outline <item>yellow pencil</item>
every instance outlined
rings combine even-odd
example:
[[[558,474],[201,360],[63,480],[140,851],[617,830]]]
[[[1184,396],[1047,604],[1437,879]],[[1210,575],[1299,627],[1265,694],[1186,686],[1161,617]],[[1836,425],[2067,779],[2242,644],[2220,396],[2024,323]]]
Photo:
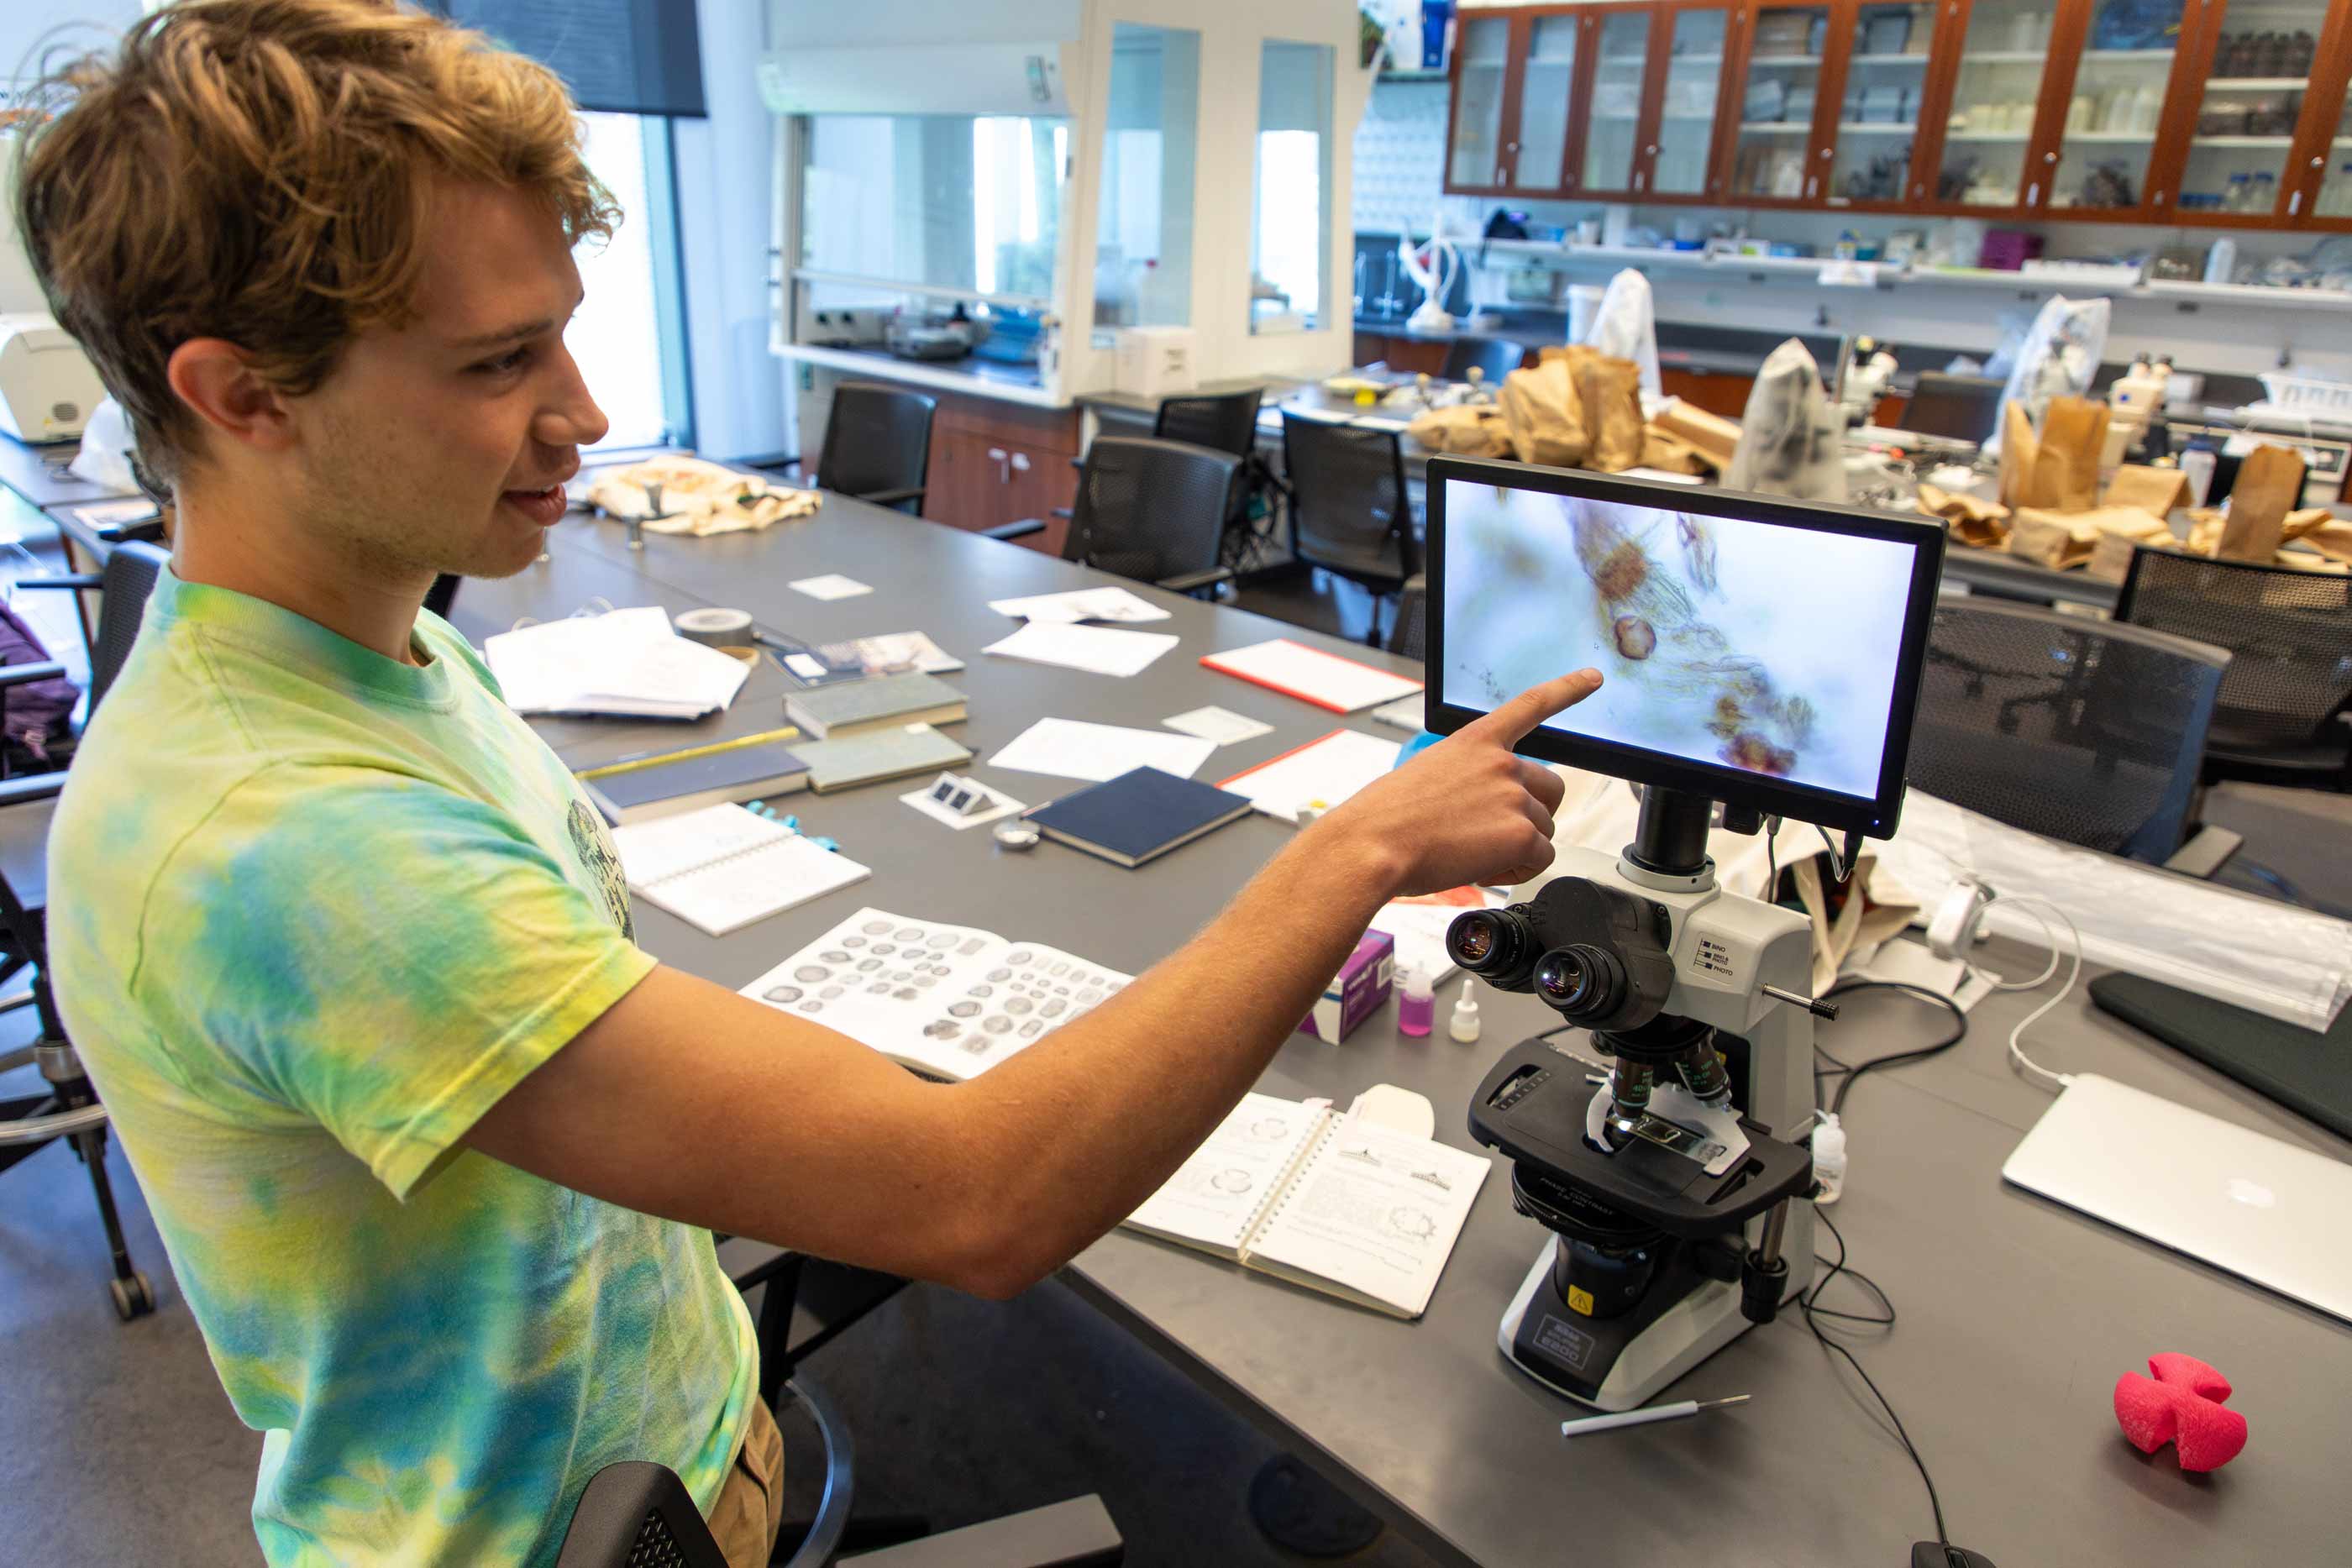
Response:
[[[709,756],[751,746],[796,738],[802,734],[796,727],[786,727],[684,749],[652,751],[629,755],[610,763],[577,771],[575,776],[582,779],[595,779],[647,767]]]

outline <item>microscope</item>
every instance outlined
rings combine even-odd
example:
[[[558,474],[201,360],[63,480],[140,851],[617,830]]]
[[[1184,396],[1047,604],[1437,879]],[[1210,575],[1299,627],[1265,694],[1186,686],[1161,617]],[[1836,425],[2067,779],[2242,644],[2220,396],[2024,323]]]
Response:
[[[1809,996],[1812,935],[1803,915],[1723,890],[1704,851],[1712,804],[1705,797],[1654,786],[1644,792],[1635,839],[1618,854],[1570,848],[1510,906],[1457,916],[1448,932],[1449,956],[1477,978],[1503,989],[1531,992],[1580,1030],[1611,1067],[1603,1081],[1543,1037],[1521,1042],[1488,1071],[1469,1106],[1473,1137],[1511,1157],[1513,1205],[1552,1232],[1503,1316],[1497,1345],[1517,1367],[1556,1390],[1607,1412],[1635,1408],[1807,1286],[1813,1270],[1811,1149],[1802,1140],[1812,1113],[1812,1021],[1835,1010]]]
[[[1471,1136],[1510,1159],[1513,1206],[1549,1232],[1501,1320],[1496,1343],[1511,1365],[1560,1394],[1611,1413],[1637,1407],[1807,1288],[1813,1275],[1813,1025],[1836,1010],[1811,995],[1812,935],[1804,915],[1722,887],[1706,851],[1711,822],[1750,835],[1779,816],[1843,831],[1849,865],[1864,838],[1893,835],[1945,542],[1940,526],[1851,508],[1491,461],[1441,456],[1429,464],[1428,728],[1450,734],[1541,678],[1592,663],[1604,674],[1601,690],[1525,735],[1516,750],[1643,787],[1633,838],[1619,851],[1570,846],[1507,906],[1457,915],[1446,934],[1449,957],[1485,984],[1533,995],[1559,1015],[1560,1026],[1514,1046],[1486,1073],[1466,1108]]]

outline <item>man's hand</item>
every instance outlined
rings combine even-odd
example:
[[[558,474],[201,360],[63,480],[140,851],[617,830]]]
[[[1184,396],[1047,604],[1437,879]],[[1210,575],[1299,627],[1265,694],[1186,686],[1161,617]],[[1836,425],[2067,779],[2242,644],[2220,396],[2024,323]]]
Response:
[[[1367,788],[1317,826],[1315,832],[1378,845],[1388,853],[1398,875],[1397,895],[1434,892],[1468,884],[1510,885],[1529,880],[1552,862],[1553,815],[1565,791],[1560,779],[1539,764],[1517,757],[1511,748],[1540,722],[1589,696],[1602,685],[1599,671],[1586,668],[1528,690]]]

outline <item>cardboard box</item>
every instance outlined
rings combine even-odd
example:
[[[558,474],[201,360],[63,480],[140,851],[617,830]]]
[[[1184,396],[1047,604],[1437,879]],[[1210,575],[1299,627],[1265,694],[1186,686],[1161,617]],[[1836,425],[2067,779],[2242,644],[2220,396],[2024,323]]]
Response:
[[[1298,1030],[1333,1044],[1343,1040],[1365,1018],[1383,1005],[1392,990],[1394,976],[1394,938],[1389,934],[1375,930],[1367,932]]]

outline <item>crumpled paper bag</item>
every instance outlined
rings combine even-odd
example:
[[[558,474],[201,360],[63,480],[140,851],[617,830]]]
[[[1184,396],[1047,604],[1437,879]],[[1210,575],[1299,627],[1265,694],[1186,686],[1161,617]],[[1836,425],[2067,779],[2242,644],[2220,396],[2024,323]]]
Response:
[[[1477,404],[1433,409],[1417,415],[1407,427],[1406,435],[1431,450],[1471,456],[1508,458],[1514,455],[1508,426],[1501,412],[1492,405]]]
[[[1584,462],[1589,451],[1589,441],[1578,393],[1565,360],[1555,358],[1507,374],[1497,401],[1516,456],[1522,462],[1557,466],[1578,466]]]
[[[1792,338],[1773,350],[1758,373],[1744,413],[1740,442],[1724,482],[1727,487],[1841,504],[1849,498],[1841,444],[1843,419],[1832,409],[1815,361],[1801,343]]]
[[[1997,549],[2005,547],[2011,535],[2009,507],[1969,495],[1947,491],[1925,481],[1917,486],[1916,498],[1919,510],[1945,520],[1950,536],[1960,543],[1978,548]]]
[[[652,458],[598,475],[587,496],[596,507],[622,520],[640,520],[647,532],[703,537],[729,532],[763,529],[780,521],[814,515],[820,507],[819,492],[769,485],[765,480],[699,459],[679,455]]]

